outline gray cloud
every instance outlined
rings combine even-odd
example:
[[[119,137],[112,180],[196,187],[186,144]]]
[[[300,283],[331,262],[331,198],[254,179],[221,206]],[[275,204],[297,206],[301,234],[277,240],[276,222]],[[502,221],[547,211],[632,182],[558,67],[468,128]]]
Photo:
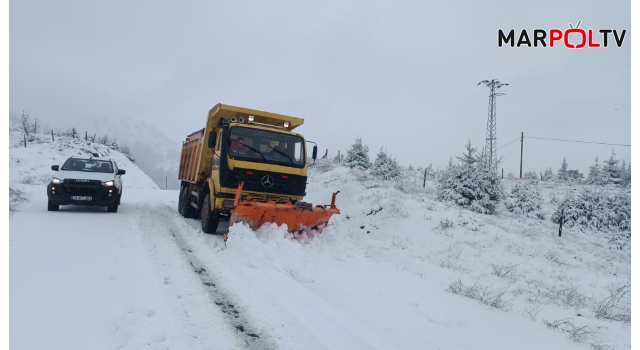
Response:
[[[10,4],[10,111],[17,114],[23,109],[53,125],[69,124],[88,118],[128,118],[146,121],[179,143],[187,134],[202,127],[208,110],[219,102],[306,118],[300,132],[332,153],[346,150],[357,134],[370,145],[372,157],[382,144],[404,164],[446,166],[449,157],[460,153],[467,138],[481,148],[485,137],[488,88],[476,85],[480,80],[496,78],[511,84],[497,100],[499,147],[521,135],[630,144],[630,2],[544,1],[529,5],[508,1],[427,3],[422,1],[384,2],[306,2],[282,1],[204,2],[121,1],[99,2],[26,0]],[[497,29],[565,28],[581,19],[583,28],[628,29],[623,48],[570,50],[563,48],[497,48]],[[608,157],[613,147],[525,139],[524,170],[558,169],[564,155],[571,167],[586,171],[595,156]],[[513,150],[513,144],[498,151],[505,157],[505,172],[519,170],[519,148]],[[629,147],[614,147],[619,157],[630,160]]]

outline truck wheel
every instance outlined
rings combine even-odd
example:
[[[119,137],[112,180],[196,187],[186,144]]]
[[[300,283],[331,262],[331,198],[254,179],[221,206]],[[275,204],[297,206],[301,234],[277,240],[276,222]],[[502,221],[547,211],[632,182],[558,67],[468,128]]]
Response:
[[[118,208],[118,206],[117,202],[111,205],[107,206],[107,211],[110,212],[115,212],[113,213],[117,212]]]
[[[59,204],[56,204],[50,200],[48,202],[48,211],[58,211],[59,209]]]
[[[180,194],[179,201],[179,212],[182,216],[186,218],[190,218],[193,217],[192,212],[193,214],[193,210],[191,206],[189,195],[189,187],[184,187]]]
[[[122,204],[120,203],[122,195],[122,190],[121,190],[118,196],[117,201],[117,205],[118,205]]]
[[[211,199],[209,194],[207,194],[204,199],[202,206],[201,221],[202,231],[206,233],[215,233],[217,229],[219,223],[219,219],[217,211],[211,211]]]

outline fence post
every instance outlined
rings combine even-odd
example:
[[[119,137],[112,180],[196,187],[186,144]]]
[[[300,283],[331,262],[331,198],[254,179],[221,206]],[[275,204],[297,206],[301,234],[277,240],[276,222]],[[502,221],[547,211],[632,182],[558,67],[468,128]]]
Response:
[[[426,180],[427,170],[425,167],[424,174],[423,188],[426,188]]]
[[[561,214],[559,226],[559,237],[561,237],[562,231],[562,226],[564,219],[564,208],[561,209]]]
[[[338,151],[338,158],[340,164],[341,162],[341,160],[340,151]]]
[[[85,132],[85,141],[89,140],[88,139],[88,135],[86,130]]]
[[[51,130],[52,140],[53,141],[55,141],[53,129]]]
[[[24,136],[24,146],[26,149],[27,145],[26,134],[22,136]]]

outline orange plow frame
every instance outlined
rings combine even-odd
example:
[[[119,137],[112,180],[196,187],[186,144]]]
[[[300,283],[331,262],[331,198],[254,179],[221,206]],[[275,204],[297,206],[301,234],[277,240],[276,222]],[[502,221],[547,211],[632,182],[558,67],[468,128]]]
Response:
[[[241,201],[243,181],[238,188],[235,196],[234,205],[229,222],[230,226],[238,222],[242,222],[247,223],[254,231],[265,223],[272,222],[278,225],[286,224],[289,232],[298,232],[304,229],[312,229],[327,223],[333,214],[340,214],[339,210],[335,205],[336,196],[340,191],[333,193],[332,200],[330,205],[319,205],[314,207],[300,208],[290,203],[277,203],[271,200],[267,200],[267,202],[257,202],[254,200],[249,200]]]

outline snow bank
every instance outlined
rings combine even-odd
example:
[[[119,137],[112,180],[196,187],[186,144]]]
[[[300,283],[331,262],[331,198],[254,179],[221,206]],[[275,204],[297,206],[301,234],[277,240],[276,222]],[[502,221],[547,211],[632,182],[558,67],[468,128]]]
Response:
[[[120,168],[128,171],[123,177],[124,188],[157,189],[158,187],[150,178],[124,155],[103,145],[83,140],[62,136],[56,136],[53,142],[50,135],[37,135],[35,142],[27,142],[27,147],[24,147],[22,134],[11,130],[10,135],[10,153],[9,176],[11,184],[36,185],[46,185],[57,172],[51,170],[51,165],[62,165],[70,157],[90,157],[95,152],[101,157],[114,159]]]
[[[321,233],[312,232],[310,236],[292,237],[283,226],[267,225],[254,232],[244,225],[230,227],[226,248],[219,236],[206,235],[182,223],[182,228],[187,239],[239,305],[265,333],[273,337],[281,349],[309,348],[444,348],[451,349],[474,348],[551,348],[628,347],[630,340],[629,324],[623,316],[631,302],[627,297],[620,299],[614,317],[604,318],[598,309],[612,299],[610,289],[624,285],[630,279],[630,252],[613,250],[606,237],[599,233],[565,229],[562,237],[557,237],[557,227],[549,218],[558,202],[551,194],[561,192],[564,188],[540,184],[542,220],[511,213],[501,202],[494,215],[479,214],[436,199],[435,183],[428,181],[426,189],[410,180],[399,182],[381,181],[368,173],[320,160],[310,168],[306,200],[315,204],[328,204],[334,191],[340,190],[336,205],[342,210]],[[520,181],[515,180],[504,184],[508,190]],[[185,222],[175,214],[176,223]]]

